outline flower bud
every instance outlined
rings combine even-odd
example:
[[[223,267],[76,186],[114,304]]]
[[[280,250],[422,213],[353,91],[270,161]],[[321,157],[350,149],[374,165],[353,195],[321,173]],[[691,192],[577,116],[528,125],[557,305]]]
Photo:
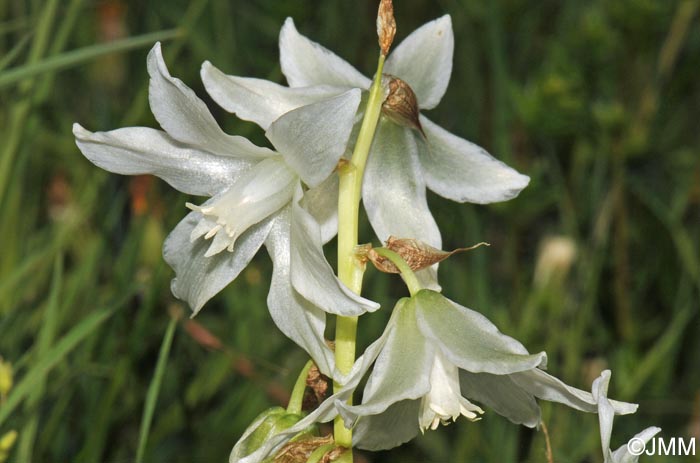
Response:
[[[576,243],[570,237],[562,236],[548,237],[542,242],[535,269],[534,278],[535,284],[539,287],[545,287],[552,283],[559,283],[564,280],[576,258],[577,250]]]
[[[302,418],[299,414],[289,413],[283,407],[272,407],[260,414],[253,422],[246,431],[244,435],[248,435],[236,446],[240,445],[240,453],[243,455],[248,455],[254,452],[261,447],[267,440],[291,427]]]

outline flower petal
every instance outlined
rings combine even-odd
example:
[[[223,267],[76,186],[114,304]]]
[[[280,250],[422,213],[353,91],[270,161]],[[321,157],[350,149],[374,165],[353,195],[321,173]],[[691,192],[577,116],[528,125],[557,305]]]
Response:
[[[339,160],[345,151],[353,128],[355,114],[360,103],[361,93],[359,89],[353,89],[334,98],[301,107],[286,113],[274,122],[266,132],[267,137],[286,161],[299,175],[305,183],[311,187],[315,187],[325,180],[335,169]]]
[[[363,201],[371,224],[380,241],[386,241],[390,235],[402,238],[413,238],[424,242],[436,248],[441,249],[441,239],[440,232],[427,204],[425,186],[418,162],[416,143],[410,129],[401,127],[386,119],[382,118],[379,123],[367,164],[363,182]],[[432,289],[439,289],[436,279],[437,265],[416,274],[424,277],[421,283]]]
[[[610,460],[606,459],[604,463],[638,463],[640,454],[631,454],[628,444],[624,444],[616,450],[610,454]],[[661,428],[654,426],[647,428],[637,434],[633,438],[646,444],[657,434],[661,431]]]
[[[197,97],[195,93],[180,80],[171,76],[163,59],[160,44],[158,42],[150,52],[147,59],[148,71],[151,77],[149,88],[149,100],[152,112],[162,127],[170,136],[183,143],[193,145],[218,155],[249,159],[260,159],[273,154],[271,150],[254,145],[244,137],[228,135],[222,131],[203,101]]]
[[[204,256],[208,257],[227,249],[232,251],[239,236],[250,227],[276,212],[286,205],[292,200],[295,190],[301,188],[298,176],[291,170],[279,155],[261,161],[247,171],[226,190],[199,207],[187,202],[187,207],[203,214],[205,219],[201,225],[197,227],[197,233],[192,235],[192,240],[204,234],[205,239],[213,238],[210,248]]]
[[[353,424],[358,417],[381,414],[394,403],[407,399],[419,399],[430,391],[431,386],[429,376],[436,352],[419,331],[416,320],[415,306],[408,304],[409,298],[404,298],[398,302],[386,327],[386,339],[384,347],[378,357],[365,387],[361,405],[341,407],[341,412],[347,425]],[[418,416],[414,415],[413,420],[418,424]]]
[[[350,290],[336,277],[332,269],[326,260],[322,249],[320,227],[309,213],[297,204],[293,204],[291,222],[291,278],[294,288],[300,294],[318,307],[327,312],[345,316],[355,316],[360,315],[367,311],[374,311],[379,308],[379,304],[361,297]]]
[[[340,384],[344,384],[341,389],[319,405],[319,407],[293,426],[267,440],[258,450],[248,455],[243,454],[245,447],[245,440],[251,433],[244,434],[232,451],[229,458],[229,463],[259,463],[275,452],[295,435],[316,422],[327,422],[333,419],[337,414],[337,406],[347,401],[364,375],[376,358],[379,352],[384,345],[385,337],[381,337],[366,349],[362,356],[358,358],[348,375],[341,375],[336,370],[334,378]]]
[[[521,424],[533,428],[540,424],[540,409],[533,396],[527,393],[514,382],[509,375],[495,375],[487,373],[472,373],[465,370],[460,370],[460,382],[463,395],[480,402],[489,407],[515,424]]]
[[[272,220],[266,220],[252,227],[240,237],[233,252],[226,252],[210,257],[205,257],[209,243],[201,239],[191,242],[190,238],[193,231],[202,218],[201,214],[192,211],[180,222],[165,240],[163,248],[164,259],[175,271],[176,275],[171,284],[171,290],[174,296],[187,302],[193,310],[193,316],[197,314],[205,303],[237,277],[240,272],[245,268],[263,243],[271,228]]]
[[[613,423],[615,412],[607,397],[607,393],[611,374],[610,370],[604,370],[599,377],[594,380],[592,387],[592,394],[593,398],[597,403],[597,409],[599,421],[602,449],[606,463],[609,461],[610,445],[610,441],[613,427]]]
[[[517,372],[512,375],[513,380],[526,391],[538,398],[549,401],[561,403],[573,408],[580,410],[594,413],[598,411],[598,404],[591,393],[569,386],[554,376],[550,375],[538,368],[535,368],[528,371]],[[638,406],[635,404],[610,400],[616,414],[627,414],[634,413]]]
[[[362,416],[358,421],[354,429],[353,436],[354,445],[359,448],[374,451],[390,449],[412,440],[418,433],[419,429],[417,417],[419,413],[420,405],[420,400],[404,400],[393,404],[385,411],[377,415]]]
[[[129,127],[106,132],[89,132],[77,123],[72,126],[77,145],[86,158],[99,167],[114,173],[126,175],[152,174],[161,178],[178,190],[192,195],[211,196],[225,189],[238,179],[242,174],[255,164],[251,161],[219,156],[180,144],[164,132],[144,127]]]
[[[326,313],[308,301],[293,289],[290,274],[290,256],[291,248],[290,244],[291,226],[290,221],[291,207],[287,207],[281,211],[274,223],[265,243],[273,262],[273,273],[267,302],[272,318],[281,331],[306,351],[325,375],[332,376],[334,371],[334,355],[326,343],[324,335],[326,323]]]
[[[241,119],[254,122],[264,129],[268,129],[272,122],[291,110],[337,96],[347,91],[346,87],[336,87],[324,85],[311,87],[295,88],[286,87],[267,80],[227,75],[208,62],[202,64],[201,77],[207,91],[216,103],[228,111],[235,114]]]
[[[338,227],[338,205],[339,183],[338,175],[331,175],[322,183],[316,187],[308,189],[304,194],[300,202],[301,206],[311,214],[321,228],[321,241],[324,244],[331,240],[337,233]]]
[[[420,115],[420,120],[427,139],[418,140],[420,160],[428,187],[441,196],[460,202],[483,204],[508,200],[518,195],[528,184],[530,179],[493,157],[482,148],[468,141],[449,133],[425,117]]]
[[[454,48],[454,38],[450,16],[446,15],[422,26],[414,31],[396,47],[387,60],[384,72],[397,76],[409,84],[417,96],[420,109],[432,109],[439,103],[447,88],[451,74]]]
[[[535,368],[546,363],[546,356],[544,352],[530,355],[522,344],[516,340],[499,332],[496,326],[481,314],[457,304],[434,291],[423,290],[411,298],[411,303],[416,305],[416,316],[421,332],[435,343],[448,359],[461,368],[474,373],[483,372],[502,375]]]
[[[350,88],[369,89],[371,80],[364,76],[351,65],[324,47],[308,39],[298,32],[291,18],[287,18],[280,32],[279,42],[280,52],[280,60],[282,71],[286,77],[290,87],[305,87],[317,85],[329,85]]]

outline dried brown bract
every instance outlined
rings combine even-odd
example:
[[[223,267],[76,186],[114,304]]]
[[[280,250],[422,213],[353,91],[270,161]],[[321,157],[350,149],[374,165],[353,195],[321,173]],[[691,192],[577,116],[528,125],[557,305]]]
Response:
[[[436,263],[440,262],[457,253],[472,250],[483,245],[489,246],[488,243],[482,242],[470,247],[460,248],[450,251],[445,251],[437,249],[422,242],[414,239],[403,239],[390,236],[386,243],[386,248],[399,254],[413,271],[422,270]],[[379,255],[374,249],[369,249],[366,253],[366,258],[372,261],[376,268],[385,273],[400,273],[399,269],[387,258]]]
[[[397,124],[417,130],[425,137],[422,127],[419,120],[419,109],[416,95],[409,85],[404,81],[394,76],[384,73],[382,85],[388,90],[388,94],[382,106],[382,113]]]
[[[333,443],[333,437],[329,435],[322,437],[312,437],[296,441],[289,442],[283,446],[273,459],[274,463],[305,463],[313,452],[318,448],[325,445]]]
[[[396,22],[394,16],[392,0],[381,0],[379,6],[376,25],[377,25],[377,30],[378,40],[382,55],[387,56],[391,47],[396,31]]]
[[[326,396],[329,389],[330,379],[321,373],[317,366],[314,364],[309,370],[306,381],[306,385],[312,390],[317,404],[322,403]]]

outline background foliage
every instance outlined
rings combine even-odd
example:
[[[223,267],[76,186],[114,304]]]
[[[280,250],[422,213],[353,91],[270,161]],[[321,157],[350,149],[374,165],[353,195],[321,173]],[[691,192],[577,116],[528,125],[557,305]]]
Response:
[[[151,462],[223,462],[251,418],[268,406],[284,402],[305,355],[277,332],[264,307],[271,264],[264,253],[193,321],[168,290],[172,273],[159,256],[164,236],[186,212],[183,197],[158,180],[110,175],[87,163],[75,146],[70,127],[75,120],[94,131],[133,125],[157,126],[147,107],[146,52],[155,40],[163,40],[169,69],[208,101],[197,72],[205,59],[229,73],[284,81],[278,65],[277,34],[285,17],[293,16],[300,31],[331,48],[368,74],[375,67],[375,1],[172,1],[0,0],[0,355],[14,366],[15,385],[0,401],[0,436],[13,429],[20,433],[9,460],[20,462],[126,462],[138,457]],[[641,403],[637,415],[617,419],[612,444],[621,445],[645,426],[660,424],[663,436],[700,437],[700,337],[698,307],[700,292],[700,113],[698,0],[627,0],[555,1],[397,0],[398,40],[429,19],[451,13],[456,37],[454,73],[446,95],[431,117],[449,130],[472,140],[533,178],[530,185],[516,200],[492,206],[458,205],[430,197],[447,249],[484,240],[493,244],[443,263],[440,274],[446,295],[489,316],[505,332],[523,341],[531,351],[548,350],[551,372],[585,390],[602,368],[613,368],[611,396]],[[363,461],[448,462],[545,461],[544,433],[520,428],[491,412],[476,424],[464,420],[388,453],[357,453]],[[556,462],[601,461],[596,417],[545,404],[543,409]],[[396,278],[368,271],[366,292],[389,308],[406,291]],[[265,144],[261,131],[210,105],[225,129]],[[378,335],[389,313],[387,309],[361,319],[364,346]],[[367,228],[360,236],[373,239]]]

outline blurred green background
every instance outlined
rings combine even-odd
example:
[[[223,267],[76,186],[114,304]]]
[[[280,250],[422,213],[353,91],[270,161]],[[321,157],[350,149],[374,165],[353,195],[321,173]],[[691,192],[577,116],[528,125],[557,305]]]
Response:
[[[194,320],[168,290],[172,273],[159,255],[164,236],[186,213],[184,197],[156,178],[126,178],[104,172],[84,160],[74,143],[70,125],[76,121],[93,131],[136,125],[157,126],[148,109],[145,56],[155,40],[162,40],[168,68],[206,100],[225,130],[265,143],[262,131],[219,110],[205,94],[198,74],[205,59],[228,73],[285,82],[278,66],[277,34],[286,16],[293,16],[300,31],[332,49],[368,75],[374,71],[376,2],[372,1],[172,1],[0,0],[0,354],[14,372],[14,386],[7,393],[0,378],[0,437],[13,430],[19,432],[8,462],[132,462],[137,454],[148,462],[227,462],[228,453],[249,422],[266,407],[284,403],[306,355],[277,332],[264,307],[271,267],[265,252]],[[547,350],[550,372],[584,390],[604,367],[613,369],[610,397],[641,403],[637,415],[617,418],[613,436],[614,449],[646,426],[661,425],[663,437],[700,438],[700,125],[700,2],[688,0],[439,0],[395,1],[399,40],[428,20],[451,13],[456,38],[454,70],[447,93],[430,117],[447,129],[479,144],[533,179],[517,200],[489,206],[459,205],[432,195],[429,199],[448,249],[486,240],[493,245],[444,262],[440,272],[445,295],[483,313],[533,351]],[[491,411],[479,422],[460,421],[389,452],[356,454],[361,462],[546,462],[544,433],[513,425]],[[543,403],[555,462],[602,462],[596,416]],[[388,308],[406,291],[397,278],[368,271],[365,292]],[[361,319],[363,347],[379,334],[390,310]],[[686,461],[680,457],[644,457],[642,461]],[[366,226],[360,239],[374,239]]]

